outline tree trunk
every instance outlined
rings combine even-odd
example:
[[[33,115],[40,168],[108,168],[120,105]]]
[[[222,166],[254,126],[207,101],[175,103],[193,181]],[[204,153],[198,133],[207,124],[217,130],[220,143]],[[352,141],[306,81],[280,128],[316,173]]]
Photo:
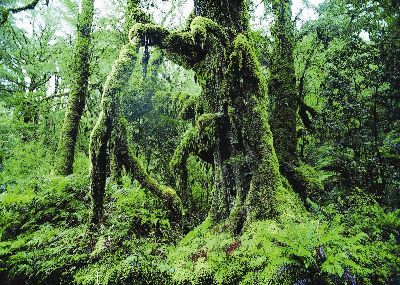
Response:
[[[107,177],[107,160],[110,158],[109,147],[112,131],[115,135],[115,143],[118,150],[116,159],[127,171],[135,179],[145,188],[164,201],[170,212],[170,219],[176,226],[181,218],[182,209],[181,202],[174,190],[164,185],[158,183],[148,175],[143,167],[128,146],[126,138],[126,128],[122,118],[116,116],[116,109],[117,99],[123,90],[123,88],[130,77],[134,68],[137,57],[138,47],[133,43],[128,43],[121,49],[119,57],[114,63],[111,73],[109,74],[105,83],[102,98],[102,106],[99,118],[92,132],[90,140],[90,156],[91,166],[90,170],[91,182],[92,211],[91,224],[92,231],[101,224],[103,215],[103,203],[106,179]]]
[[[296,131],[296,122],[299,98],[296,88],[296,82],[293,53],[294,37],[294,25],[291,18],[292,14],[291,10],[292,0],[272,0],[272,7],[274,15],[274,23],[271,32],[274,40],[273,47],[273,52],[271,68],[271,76],[269,84],[269,94],[271,101],[271,111],[270,120],[271,128],[274,138],[274,144],[280,164],[284,164],[291,165],[295,163],[296,159],[297,138]]]
[[[67,108],[61,133],[57,153],[57,158],[55,168],[56,173],[63,175],[67,175],[72,174],[73,168],[75,149],[79,127],[80,120],[84,110],[86,98],[88,90],[89,66],[91,38],[91,28],[93,20],[94,4],[94,0],[83,0],[82,5],[82,10],[78,18],[77,33],[74,50],[73,76]]]
[[[90,156],[91,166],[90,170],[91,182],[92,211],[91,224],[95,226],[99,225],[102,220],[104,192],[107,175],[107,161],[109,158],[109,144],[112,130],[115,124],[116,114],[115,107],[116,99],[121,91],[124,84],[129,78],[133,70],[137,55],[134,45],[128,44],[121,49],[119,57],[114,64],[111,72],[108,76],[103,89],[101,113],[97,122],[92,132],[90,139]]]
[[[279,171],[278,162],[273,145],[272,134],[266,117],[267,97],[265,81],[251,43],[246,33],[249,28],[249,14],[246,0],[240,0],[225,2],[200,0],[195,2],[195,17],[185,30],[171,32],[154,24],[134,26],[130,33],[131,39],[137,39],[141,45],[145,43],[163,48],[170,59],[183,66],[194,70],[202,91],[198,104],[196,127],[199,133],[207,132],[214,142],[211,146],[213,155],[214,175],[214,185],[210,217],[216,223],[225,222],[227,227],[238,234],[246,224],[259,219],[274,218],[288,208],[287,201],[300,205],[291,198],[295,198],[288,189],[283,188]],[[186,149],[181,149],[182,153],[186,155]],[[205,150],[210,146],[204,145]],[[187,144],[190,148],[193,144]]]
[[[124,119],[118,112],[118,100],[123,93],[123,90],[131,75],[134,69],[137,58],[138,48],[136,42],[129,42],[122,47],[119,57],[114,63],[111,73],[108,76],[103,89],[101,114],[92,132],[90,143],[90,156],[91,166],[90,170],[91,182],[92,211],[91,224],[91,229],[94,230],[101,224],[103,217],[103,203],[105,187],[107,176],[107,163],[112,157],[112,177],[118,181],[120,179],[122,167],[145,188],[163,201],[169,211],[169,218],[173,226],[178,227],[182,217],[182,205],[180,199],[172,188],[161,184],[147,174],[146,170],[128,146],[126,124]],[[147,17],[137,6],[140,1],[132,0],[128,0],[126,26],[135,21],[148,21]]]
[[[122,156],[121,152],[123,147],[117,139],[121,139],[120,134],[119,134],[114,131],[111,136],[110,149],[110,172],[112,180],[115,181],[118,185],[122,185],[122,170],[123,172]],[[137,14],[139,15],[141,11],[138,7],[140,3],[140,0],[127,0],[127,3],[125,11],[125,18],[123,38],[124,38],[124,44],[128,44],[128,37],[129,29],[132,25],[136,23]],[[120,98],[115,98],[116,106],[115,105],[116,112],[115,116],[118,117],[120,116],[119,112]],[[116,120],[117,128],[120,127],[118,123],[122,120]],[[121,138],[124,140],[127,138]]]

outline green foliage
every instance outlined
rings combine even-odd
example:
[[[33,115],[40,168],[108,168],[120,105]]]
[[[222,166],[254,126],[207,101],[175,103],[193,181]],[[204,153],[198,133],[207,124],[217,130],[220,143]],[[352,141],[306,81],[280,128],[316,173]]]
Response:
[[[0,222],[1,234],[0,238],[2,267],[2,279],[4,273],[11,280],[17,280],[21,279],[44,282],[67,272],[71,267],[84,261],[85,256],[84,251],[85,246],[84,239],[86,228],[85,224],[88,211],[84,204],[87,188],[87,179],[70,176],[65,178],[54,176],[47,176],[36,179],[21,180],[14,185],[7,186],[7,190],[1,194],[0,201],[2,216]]]
[[[72,176],[54,176],[55,153],[66,106],[66,100],[74,81],[72,47],[75,38],[79,1],[71,0],[40,2],[36,11],[9,13],[4,10],[30,1],[7,0],[0,4],[0,18],[8,17],[0,32],[0,284],[94,284],[126,285],[135,284],[217,284],[336,285],[341,284],[394,285],[399,283],[400,269],[400,172],[399,77],[400,64],[399,4],[395,1],[326,0],[316,8],[317,18],[280,29],[270,34],[268,24],[270,5],[261,20],[255,10],[253,20],[261,22],[261,30],[254,32],[254,22],[247,28],[247,10],[231,6],[222,7],[223,13],[215,14],[214,1],[194,1],[214,3],[209,11],[199,11],[211,18],[190,16],[189,25],[171,33],[167,31],[182,8],[177,1],[168,13],[156,12],[162,26],[138,24],[135,29],[145,47],[138,50],[131,77],[121,69],[121,81],[108,85],[114,92],[118,82],[117,111],[127,119],[128,143],[141,166],[143,177],[160,182],[162,193],[170,194],[177,181],[168,164],[182,162],[183,157],[174,152],[184,131],[203,126],[206,135],[213,135],[215,123],[207,125],[208,120],[218,118],[226,111],[217,104],[228,94],[226,114],[239,131],[244,125],[236,119],[247,113],[246,128],[228,139],[240,149],[248,149],[254,137],[261,136],[266,146],[262,151],[276,173],[278,168],[272,147],[273,138],[268,131],[260,131],[272,111],[264,99],[265,94],[263,77],[279,81],[276,90],[289,90],[298,100],[282,101],[283,91],[276,93],[270,105],[281,105],[284,111],[293,104],[299,104],[296,130],[298,139],[294,180],[302,182],[299,193],[304,199],[308,212],[298,201],[298,194],[292,192],[288,180],[276,181],[266,167],[259,170],[260,180],[252,183],[255,198],[248,202],[247,209],[273,202],[268,194],[273,192],[277,199],[278,217],[247,222],[242,230],[232,235],[229,222],[213,224],[209,216],[215,183],[232,182],[230,175],[223,175],[215,181],[214,141],[190,142],[191,146],[208,152],[197,157],[191,154],[186,157],[187,187],[180,190],[185,214],[182,225],[172,226],[167,206],[123,171],[119,183],[105,173],[104,219],[96,233],[89,230],[90,207],[88,170],[89,162],[89,135],[98,117],[103,84],[121,45],[127,42],[123,18],[126,0],[112,0],[94,20],[91,54],[87,103],[80,126]],[[224,167],[234,167],[232,174],[248,161],[244,150],[228,158]],[[163,1],[142,1],[147,13],[166,5]],[[229,192],[225,208],[237,207],[240,219],[240,202]],[[281,21],[290,20],[290,8],[283,6]],[[150,47],[158,42],[157,36],[167,36],[160,44],[167,52]],[[266,161],[256,162],[243,172],[244,177]],[[286,28],[294,29],[289,44],[282,35]],[[189,71],[168,61],[164,57],[201,72]],[[153,21],[138,8],[140,19],[147,23]],[[231,18],[235,19],[231,29],[222,28]],[[236,29],[245,31],[232,43]],[[281,132],[282,140],[288,139],[287,132]],[[287,5],[292,1],[272,1]],[[214,51],[202,61],[209,49]]]
[[[342,215],[337,212],[330,212],[333,216],[330,221],[310,219],[303,221],[287,221],[280,224],[274,221],[264,221],[251,224],[240,237],[234,237],[218,228],[212,228],[209,219],[187,235],[177,246],[170,251],[168,256],[173,273],[173,279],[180,284],[293,284],[300,280],[309,280],[318,284],[330,284],[335,281],[350,282],[348,278],[352,276],[362,284],[384,284],[391,278],[392,274],[399,270],[398,261],[399,246],[395,244],[395,238],[399,230],[399,224],[398,220],[400,212],[385,212],[382,208],[375,204],[367,206],[365,202],[359,201],[354,210]],[[371,220],[359,219],[371,214]]]
[[[156,284],[164,274],[155,267],[164,257],[168,240],[176,234],[172,232],[164,211],[159,209],[157,202],[149,197],[142,188],[133,185],[126,179],[123,187],[119,188],[115,185],[110,185],[108,189],[111,200],[106,206],[106,222],[100,232],[93,236],[88,232],[87,225],[89,215],[88,178],[72,176],[65,177],[51,176],[34,179],[22,180],[17,184],[7,186],[7,190],[0,195],[0,210],[2,214],[0,221],[0,255],[1,265],[0,280],[16,281],[23,280],[42,283],[53,282],[68,284],[73,280],[77,284],[96,284],[97,280],[105,284]]]
[[[122,188],[115,185],[109,185],[109,193],[112,202],[108,203],[105,210],[107,218],[105,224],[92,242],[91,249],[87,256],[88,263],[74,272],[74,283],[79,284],[158,284],[167,276],[155,266],[164,260],[168,239],[175,234],[171,231],[169,222],[166,218],[166,213],[158,208],[158,202],[150,198],[143,189],[131,184],[125,176]]]

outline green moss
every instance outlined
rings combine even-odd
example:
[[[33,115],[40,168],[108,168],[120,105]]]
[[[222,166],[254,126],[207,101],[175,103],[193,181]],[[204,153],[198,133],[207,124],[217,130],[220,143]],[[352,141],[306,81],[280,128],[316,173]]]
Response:
[[[212,150],[212,160],[214,167],[214,183],[213,200],[210,214],[213,221],[217,223],[230,216],[229,220],[239,232],[244,222],[248,224],[259,219],[278,217],[281,211],[277,206],[284,202],[279,194],[283,188],[269,124],[265,117],[267,102],[265,80],[251,43],[246,35],[234,24],[227,25],[217,12],[218,8],[222,16],[226,11],[226,7],[207,7],[207,2],[195,4],[210,8],[207,14],[192,18],[189,30],[170,32],[164,28],[153,24],[137,24],[130,30],[130,39],[135,41],[140,45],[154,45],[166,50],[167,55],[179,64],[192,68],[196,73],[196,77],[203,90],[197,102],[196,123],[184,136],[171,161],[171,166],[178,175],[178,182],[185,188],[187,176],[186,161],[191,153],[201,156],[208,150]],[[245,1],[239,1],[235,4],[239,10],[228,16],[238,17],[243,29],[246,29],[248,12]],[[142,183],[149,184],[152,188],[152,182],[143,176]],[[179,191],[184,195],[184,188]],[[292,205],[297,204],[294,198]],[[286,189],[287,193],[292,189]]]
[[[139,160],[133,153],[127,144],[127,137],[126,122],[120,119],[116,130],[119,134],[119,158],[121,163],[125,168],[126,171],[146,189],[163,201],[170,213],[169,217],[175,227],[179,227],[178,223],[181,221],[183,209],[182,207],[182,203],[175,190],[165,185],[159,183],[146,172]]]
[[[104,193],[106,178],[106,173],[108,150],[108,144],[110,140],[112,128],[114,127],[115,113],[115,102],[125,83],[129,78],[135,63],[137,55],[137,46],[129,43],[122,47],[118,58],[114,63],[112,70],[108,76],[103,88],[102,101],[102,108],[97,122],[91,133],[90,142],[90,147],[89,151],[91,164],[90,168],[91,182],[92,212],[92,226],[98,226],[102,219]]]
[[[1,9],[0,13],[1,13],[0,25],[4,24],[7,20],[10,12],[9,11],[9,10],[2,7],[0,9]]]
[[[198,44],[203,47],[207,44],[211,44],[206,42],[212,38],[209,35],[211,32],[214,36],[219,37],[220,42],[221,41],[227,40],[226,34],[222,31],[222,30],[220,26],[215,22],[208,18],[207,18],[199,16],[193,19],[190,25],[190,28],[192,36],[194,43]]]
[[[133,42],[136,37],[137,39],[141,45],[160,45],[165,38],[167,36],[171,33],[166,29],[161,26],[153,24],[147,24],[137,23],[130,29],[129,34],[129,40]]]
[[[186,132],[183,137],[183,138],[178,146],[175,151],[170,162],[170,167],[172,171],[177,173],[184,165],[183,165],[185,161],[190,153],[193,147],[192,146],[197,136],[198,132],[195,127],[190,127]]]
[[[314,200],[318,201],[323,197],[324,186],[321,179],[322,175],[311,166],[307,164],[301,164],[294,168],[294,178],[295,184],[299,191],[304,197],[311,198]]]
[[[188,178],[187,161],[190,155],[195,155],[201,158],[205,161],[211,163],[213,162],[210,154],[214,145],[215,119],[217,115],[213,114],[203,114],[197,119],[195,127],[191,127],[187,130],[175,151],[170,162],[170,167],[176,177],[177,187],[178,191],[186,204],[187,200],[187,180]]]
[[[248,5],[247,1],[241,0],[237,1],[232,1],[227,5],[223,2],[203,1],[199,1],[195,3],[195,10],[197,15],[208,18],[217,23],[222,27],[230,29],[235,34],[240,32],[245,31],[249,28],[249,14]]]
[[[242,137],[244,145],[248,146],[250,152],[242,157],[247,157],[252,174],[248,192],[244,194],[239,193],[235,206],[245,208],[247,224],[259,219],[276,217],[278,214],[277,207],[282,201],[278,200],[277,191],[282,188],[280,177],[278,163],[273,146],[272,134],[269,129],[269,125],[265,118],[266,99],[265,82],[260,66],[255,56],[252,46],[245,35],[241,34],[236,37],[234,44],[234,49],[230,57],[229,74],[230,80],[228,85],[231,89],[230,93],[232,97],[233,105],[231,117],[236,118],[241,117],[241,121],[235,122],[235,124],[240,125],[237,129],[237,136]],[[240,215],[244,210],[235,209],[232,213],[231,219],[236,220],[235,215]]]
[[[145,24],[147,23],[151,23],[151,17],[147,14],[139,7],[140,5],[140,1],[136,0],[127,0],[127,4],[125,10],[124,37],[125,35],[126,41],[129,41],[129,32],[132,27],[137,23],[141,23]]]

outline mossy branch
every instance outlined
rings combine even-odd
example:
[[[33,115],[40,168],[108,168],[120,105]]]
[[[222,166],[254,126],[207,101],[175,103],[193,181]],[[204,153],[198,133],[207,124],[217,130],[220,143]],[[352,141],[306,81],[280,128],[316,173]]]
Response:
[[[177,226],[180,222],[182,218],[183,209],[181,200],[178,196],[175,190],[165,185],[158,183],[155,179],[148,175],[145,169],[141,164],[138,158],[132,152],[128,145],[126,137],[126,122],[120,118],[116,126],[115,131],[118,137],[119,151],[123,165],[128,173],[135,179],[145,188],[159,198],[164,201],[169,211],[169,217],[172,223]]]
[[[227,36],[218,24],[209,19],[202,17],[195,17],[191,22],[189,32],[188,30],[176,31],[170,31],[162,26],[151,23],[143,24],[137,24],[132,27],[129,33],[129,39],[137,41],[141,45],[156,46],[166,51],[166,56],[174,62],[187,68],[193,68],[193,66],[204,58],[208,50],[208,47],[214,43],[215,37],[221,41],[227,42]]]
[[[215,119],[217,115],[213,114],[204,114],[198,118],[195,127],[191,127],[185,134],[182,139],[175,151],[170,163],[170,168],[174,171],[181,169],[182,165],[186,164],[186,160],[187,160],[190,154],[195,154],[206,162],[211,163],[213,162],[211,151],[213,148],[215,143],[213,139],[214,135]]]
[[[177,188],[185,203],[187,202],[187,181],[188,177],[187,164],[188,157],[192,154],[197,156],[204,161],[211,164],[213,163],[213,155],[212,151],[215,146],[213,138],[214,137],[215,115],[211,114],[206,114],[199,117],[195,127],[191,127],[184,135],[180,143],[176,149],[170,163],[170,167],[177,179]]]
[[[102,98],[102,110],[98,120],[92,132],[90,141],[91,179],[92,215],[91,223],[94,227],[101,223],[102,218],[104,190],[107,174],[107,165],[109,145],[112,132],[115,132],[119,158],[125,168],[142,186],[150,191],[165,202],[170,210],[170,218],[174,223],[178,223],[182,217],[182,204],[180,199],[176,193],[172,188],[160,184],[146,173],[145,169],[141,165],[138,159],[131,151],[128,146],[126,138],[126,128],[124,122],[120,118],[116,120],[116,113],[115,106],[118,95],[122,90],[132,73],[137,57],[138,44],[134,42],[130,42],[124,46],[121,50],[119,58],[115,62],[111,72],[108,76],[104,88]]]
[[[0,27],[6,22],[8,18],[10,13],[17,13],[28,10],[32,10],[36,7],[40,0],[34,0],[29,3],[23,6],[14,8],[5,9],[3,8],[1,12]],[[46,2],[46,4],[48,4],[48,0]]]

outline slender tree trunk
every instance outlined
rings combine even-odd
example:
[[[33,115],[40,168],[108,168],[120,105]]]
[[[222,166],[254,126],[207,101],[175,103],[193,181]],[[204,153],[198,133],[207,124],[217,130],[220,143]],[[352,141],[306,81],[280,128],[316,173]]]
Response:
[[[91,182],[92,211],[91,222],[91,229],[94,230],[101,224],[103,216],[103,203],[106,179],[107,177],[107,162],[112,156],[112,174],[114,178],[119,179],[123,168],[145,188],[163,201],[169,211],[169,217],[173,225],[178,227],[182,216],[182,206],[181,201],[174,190],[157,182],[156,180],[149,176],[146,170],[141,164],[139,160],[128,146],[126,122],[118,111],[119,98],[123,95],[123,90],[131,75],[134,69],[137,58],[138,46],[136,42],[132,41],[124,45],[120,51],[119,58],[115,61],[111,72],[108,76],[103,89],[101,114],[92,132],[90,143],[90,154],[91,166],[90,170]],[[126,25],[129,25],[135,21],[148,21],[148,19],[138,7],[139,1],[133,0],[128,0]]]
[[[74,50],[73,76],[71,88],[69,95],[67,108],[61,133],[57,152],[57,156],[55,170],[58,174],[65,175],[72,174],[73,168],[75,149],[80,121],[85,107],[85,103],[88,90],[89,68],[91,37],[91,29],[93,20],[94,4],[94,0],[83,0],[82,5],[82,10],[78,18],[77,33],[77,37],[75,41]]]
[[[274,16],[274,23],[271,32],[274,40],[271,70],[271,76],[269,86],[269,93],[271,104],[271,111],[270,120],[271,128],[274,138],[274,144],[280,164],[293,164],[296,160],[297,137],[296,132],[296,122],[299,98],[296,88],[296,82],[293,53],[294,37],[294,25],[291,18],[292,14],[291,10],[292,0],[271,0]]]
[[[111,134],[110,150],[111,154],[110,163],[110,170],[111,178],[120,185],[122,184],[122,170],[123,172],[122,156],[121,152],[123,147],[118,140],[120,138],[120,134],[115,133],[115,131]],[[124,31],[123,35],[124,39],[124,44],[128,44],[128,37],[129,29],[135,22],[135,18],[139,11],[138,7],[140,3],[140,0],[127,0],[125,12],[125,16]],[[121,102],[120,98],[115,98],[116,105],[115,107],[116,117],[120,117],[119,110],[118,112]],[[116,124],[118,125],[121,120],[117,119]],[[122,138],[125,140],[127,138]]]
[[[167,207],[170,211],[170,219],[176,225],[180,219],[182,210],[181,202],[174,190],[164,185],[160,184],[148,175],[143,167],[128,146],[126,138],[126,128],[122,118],[116,116],[116,107],[117,99],[123,91],[123,88],[130,77],[134,68],[137,57],[138,47],[133,43],[128,43],[121,49],[119,57],[114,63],[111,73],[109,74],[105,83],[102,98],[102,106],[99,118],[92,132],[90,140],[90,156],[91,166],[90,171],[91,181],[90,190],[91,188],[92,205],[91,228],[93,230],[101,224],[103,216],[103,203],[106,179],[107,177],[107,161],[110,157],[109,146],[112,132],[114,132],[118,148],[118,155],[117,159],[126,170],[145,188],[164,201]]]
[[[124,84],[129,78],[133,70],[135,61],[137,57],[135,47],[130,44],[126,44],[121,50],[119,57],[114,64],[111,72],[108,76],[103,89],[101,113],[97,122],[92,132],[90,140],[90,154],[91,166],[90,170],[91,182],[92,211],[91,226],[97,226],[102,222],[104,192],[107,175],[107,161],[109,157],[109,144],[113,128],[115,124],[116,116],[115,106],[116,104],[116,99],[121,91]]]

